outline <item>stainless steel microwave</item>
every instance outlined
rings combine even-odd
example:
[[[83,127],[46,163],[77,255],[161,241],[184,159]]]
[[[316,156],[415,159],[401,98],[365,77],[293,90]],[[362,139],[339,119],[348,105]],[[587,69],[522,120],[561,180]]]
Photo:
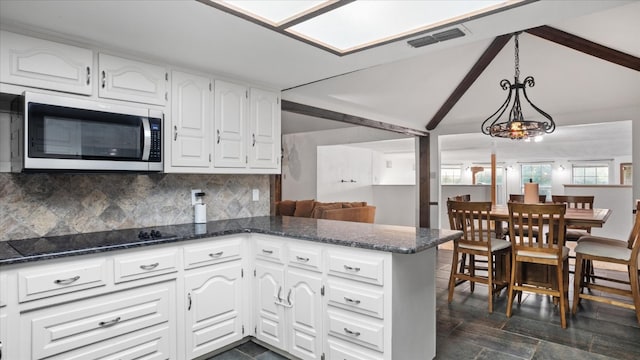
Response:
[[[88,100],[53,95],[25,92],[17,101],[11,123],[11,152],[13,172],[33,171],[115,171],[158,172],[163,170],[162,132],[163,112],[151,109],[110,104]]]

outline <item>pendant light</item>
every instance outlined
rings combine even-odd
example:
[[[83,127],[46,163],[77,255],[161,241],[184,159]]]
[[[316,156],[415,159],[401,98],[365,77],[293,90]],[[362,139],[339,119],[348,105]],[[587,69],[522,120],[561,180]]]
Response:
[[[500,108],[484,121],[481,129],[484,134],[494,137],[508,138],[515,140],[527,140],[554,132],[556,126],[551,116],[532,103],[528,97],[526,91],[526,86],[533,87],[535,83],[533,76],[527,76],[521,84],[519,81],[519,49],[518,32],[515,35],[515,68],[514,85],[507,79],[500,80],[500,85],[503,90],[509,90],[508,96]],[[520,89],[525,99],[540,115],[547,119],[542,121],[532,120],[526,120],[522,112],[520,96]],[[508,114],[508,118],[501,121],[499,120],[513,101],[513,104]]]

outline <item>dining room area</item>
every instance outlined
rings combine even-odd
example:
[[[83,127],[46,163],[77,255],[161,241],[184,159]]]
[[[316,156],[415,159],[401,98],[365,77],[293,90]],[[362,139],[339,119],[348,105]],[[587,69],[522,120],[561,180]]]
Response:
[[[636,359],[640,357],[640,305],[638,259],[640,248],[640,204],[634,195],[632,160],[636,152],[631,121],[558,127],[553,135],[524,142],[490,137],[479,134],[438,135],[438,226],[463,231],[462,239],[441,245],[438,254],[439,339],[444,350],[437,358],[578,359]]]

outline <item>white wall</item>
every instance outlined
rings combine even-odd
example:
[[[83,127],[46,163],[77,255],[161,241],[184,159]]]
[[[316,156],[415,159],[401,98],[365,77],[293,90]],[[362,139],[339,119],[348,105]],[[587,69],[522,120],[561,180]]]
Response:
[[[622,240],[627,240],[633,224],[632,203],[631,205],[632,193],[632,187],[627,185],[623,186],[584,186],[566,185],[564,193],[568,195],[594,195],[594,207],[599,208],[606,208],[612,210],[611,215],[602,228],[592,228],[592,234],[598,236],[610,237]]]
[[[632,199],[636,200],[640,200],[640,119],[632,120],[632,158],[639,159],[633,165],[633,194]]]
[[[316,197],[317,161],[316,150],[318,145],[332,145],[347,144],[404,138],[407,136],[391,132],[365,127],[353,127],[340,129],[283,135],[282,143],[284,152],[284,157],[282,167],[282,199],[298,200],[303,199],[311,199]]]
[[[373,197],[372,204],[376,204],[376,210],[375,223],[380,224],[384,224],[410,226],[416,226],[416,216],[417,198],[416,194],[417,188],[415,185],[372,185]]]
[[[317,188],[316,199],[321,202],[358,201],[365,201],[373,204],[372,174],[372,150],[344,145],[331,145],[329,146],[318,146],[317,151]]]

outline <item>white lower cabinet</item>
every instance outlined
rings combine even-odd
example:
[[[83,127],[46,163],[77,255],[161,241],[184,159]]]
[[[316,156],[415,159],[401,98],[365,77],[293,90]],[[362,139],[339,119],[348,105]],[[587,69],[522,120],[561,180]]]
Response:
[[[239,260],[196,269],[187,273],[184,280],[186,292],[186,342],[187,358],[191,359],[203,355],[239,340],[243,339],[243,318],[244,312],[242,305],[244,296],[242,276],[243,276],[242,264]]]
[[[284,327],[284,313],[285,309],[283,305],[282,294],[284,282],[284,265],[272,264],[260,261],[256,261],[255,268],[255,283],[254,287],[255,291],[254,304],[256,316],[256,338],[270,345],[281,349],[285,349]]]
[[[7,346],[8,342],[8,323],[9,323],[7,314],[5,313],[3,308],[0,307],[0,359],[7,358],[2,356],[8,354]]]
[[[23,313],[20,318],[21,340],[29,339],[28,346],[24,348],[26,358],[41,359],[60,354],[127,334],[159,324],[168,323],[174,319],[176,286],[174,281],[152,285],[59,305]]]
[[[293,268],[288,268],[285,277],[285,284],[288,289],[286,301],[289,302],[289,307],[285,319],[286,319],[285,328],[288,335],[289,343],[288,352],[302,359],[320,359],[322,352],[322,340],[323,336],[322,329],[322,279],[321,274]]]
[[[112,360],[132,360],[136,359],[153,360],[165,360],[175,358],[171,349],[175,348],[172,344],[171,332],[168,324],[162,324],[117,338],[108,340],[49,358],[46,360],[85,360],[89,359]]]
[[[203,358],[250,335],[269,346],[286,352],[298,360],[363,360],[430,359],[435,356],[435,259],[435,250],[431,249],[415,254],[396,254],[259,234],[209,238],[121,251],[3,266],[0,270],[0,337],[3,359],[173,359],[181,360]]]
[[[299,358],[307,360],[320,359],[322,352],[322,307],[322,273],[306,270],[290,264],[284,265],[280,260],[290,258],[286,253],[294,251],[283,241],[261,239],[256,241],[255,256],[255,280],[256,338],[270,345],[286,351]],[[307,251],[308,256],[298,256],[303,264],[313,259],[319,260],[321,256],[321,247],[310,247]]]

